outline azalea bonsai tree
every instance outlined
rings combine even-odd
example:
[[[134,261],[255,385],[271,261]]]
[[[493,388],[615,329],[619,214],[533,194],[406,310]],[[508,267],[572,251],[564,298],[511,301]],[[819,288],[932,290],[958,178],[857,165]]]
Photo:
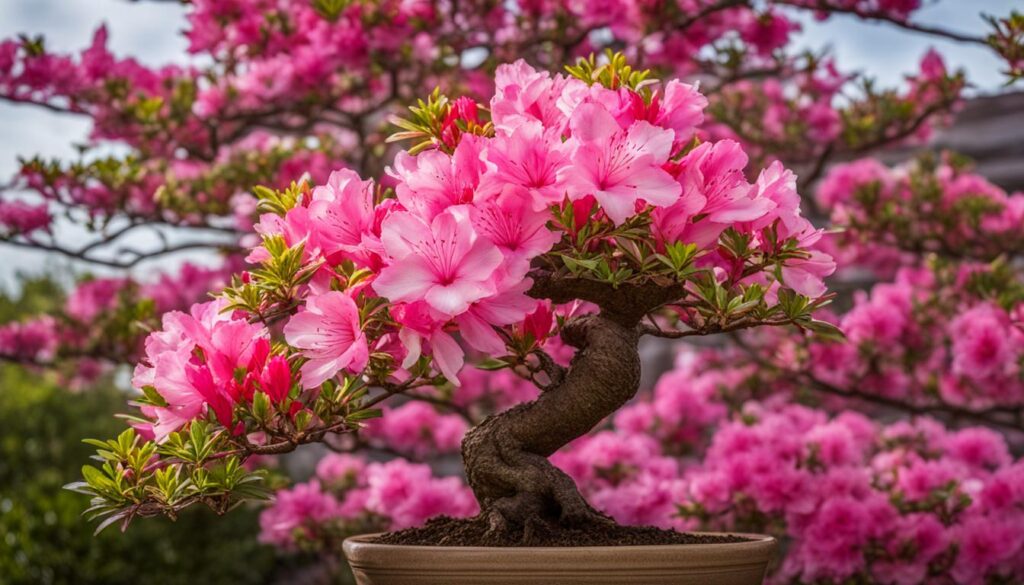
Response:
[[[1018,271],[1019,202],[948,154],[891,170],[869,159],[827,171],[833,162],[924,139],[959,107],[966,80],[931,50],[898,90],[843,71],[827,54],[793,51],[794,14],[853,18],[994,49],[1011,80],[1021,75],[1021,18],[990,18],[991,33],[980,38],[916,21],[917,2],[774,2],[459,3],[446,10],[429,3],[196,1],[189,3],[187,35],[196,65],[150,68],[108,52],[104,28],[78,57],[51,53],[40,38],[0,43],[0,98],[87,117],[94,129],[80,161],[25,160],[0,202],[3,242],[131,273],[81,280],[62,311],[0,325],[0,357],[36,368],[54,368],[72,385],[122,363],[135,364],[132,427],[115,440],[92,441],[100,460],[74,488],[90,494],[102,527],[205,503],[218,512],[271,492],[258,465],[310,442],[341,452],[322,459],[313,480],[281,491],[263,514],[261,539],[284,547],[335,550],[340,536],[413,527],[439,514],[465,518],[394,536],[399,542],[521,544],[593,541],[595,527],[632,538],[670,538],[658,532],[609,528],[619,524],[770,532],[788,543],[779,582],[1010,580],[1019,575],[1019,464],[1011,454],[1020,423]],[[637,396],[640,338],[676,339],[717,333],[736,342],[723,349],[684,352],[650,393]],[[223,251],[224,265],[146,277],[138,267],[182,250]],[[841,289],[883,281],[833,315],[822,281],[835,257]],[[468,479],[436,476],[427,464],[461,451]],[[817,231],[801,216],[803,209],[829,213],[840,234]],[[62,239],[68,220],[88,227],[94,239],[84,244]],[[127,148],[123,157],[90,152],[111,141]],[[156,248],[126,243],[150,233]]]
[[[572,479],[548,461],[549,455],[586,433],[634,397],[641,372],[637,345],[641,336],[676,338],[783,324],[835,336],[839,330],[810,316],[828,300],[821,279],[835,269],[830,257],[812,248],[822,234],[801,216],[794,175],[775,162],[749,184],[744,173],[748,158],[734,141],[701,142],[693,136],[707,102],[695,87],[675,80],[660,83],[610,53],[605,63],[582,59],[565,74],[540,73],[522,61],[499,67],[486,120],[483,106],[463,97],[452,102],[436,93],[416,107],[395,138],[418,141],[388,169],[394,187],[385,187],[346,170],[333,172],[324,186],[295,185],[283,191],[260,190],[260,243],[247,257],[256,267],[239,275],[218,299],[165,315],[162,329],[150,335],[132,384],[144,393],[130,431],[110,442],[99,442],[102,468],[88,467],[80,490],[94,496],[95,512],[107,522],[179,510],[200,501],[221,511],[255,492],[258,475],[242,465],[250,455],[284,453],[333,433],[356,433],[364,421],[379,414],[374,406],[393,396],[455,386],[468,356],[492,369],[507,368],[533,382],[542,393],[536,398],[488,418],[467,433],[461,444],[467,480],[480,506],[480,515],[458,526],[483,523],[485,542],[531,542],[539,532],[612,524],[583,499]]]

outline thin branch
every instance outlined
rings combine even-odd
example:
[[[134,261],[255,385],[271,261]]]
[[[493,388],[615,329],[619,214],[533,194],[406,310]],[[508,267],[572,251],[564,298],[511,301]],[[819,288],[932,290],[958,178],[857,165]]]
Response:
[[[864,10],[856,8],[836,6],[826,1],[820,0],[813,6],[809,6],[804,2],[797,2],[793,0],[776,0],[776,4],[785,4],[797,8],[839,14],[851,15],[866,21],[872,21],[889,24],[906,30],[944,38],[959,42],[980,45],[987,47],[989,46],[985,39],[931,25],[914,23],[896,18],[881,10]]]
[[[711,324],[705,327],[685,330],[674,329],[670,330],[665,330],[649,323],[641,323],[638,328],[640,334],[669,339],[677,339],[696,336],[702,336],[721,333],[728,333],[750,328],[762,326],[780,326],[793,324],[793,319],[771,319],[767,320],[749,319],[742,319],[726,325],[716,324]]]
[[[8,245],[21,248],[38,250],[55,253],[66,257],[98,265],[120,269],[129,269],[144,261],[152,259],[165,255],[188,250],[199,249],[241,250],[238,246],[233,245],[222,242],[190,242],[172,246],[165,246],[159,249],[150,251],[142,251],[129,248],[122,248],[118,250],[117,254],[131,256],[128,260],[107,259],[91,257],[87,253],[97,247],[94,243],[77,250],[70,249],[54,244],[47,244],[33,240],[22,241],[9,239],[1,239],[0,245]]]

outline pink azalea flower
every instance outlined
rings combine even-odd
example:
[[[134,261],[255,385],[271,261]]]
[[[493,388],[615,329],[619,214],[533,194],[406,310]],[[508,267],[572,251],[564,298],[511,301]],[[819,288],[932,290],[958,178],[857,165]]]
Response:
[[[708,104],[707,98],[699,92],[697,86],[670,79],[664,86],[663,95],[654,97],[649,106],[645,105],[642,97],[634,92],[629,92],[636,119],[646,120],[657,126],[674,131],[673,152],[692,138],[696,129],[704,120],[704,110]]]
[[[602,106],[592,103],[584,103],[574,111],[570,124],[576,146],[572,156],[573,165],[562,170],[566,182],[569,198],[575,201],[592,194],[609,218],[618,226],[636,212],[637,201],[642,200],[656,206],[670,206],[678,200],[683,188],[662,168],[671,153],[674,132],[656,127],[645,121],[634,122],[627,130],[622,130],[613,116]]]
[[[14,201],[0,201],[0,226],[4,227],[3,231],[18,234],[27,235],[34,231],[42,229],[48,230],[52,219],[46,203],[35,205],[22,201]]]
[[[80,284],[68,298],[65,307],[66,312],[72,317],[83,322],[91,320],[101,313],[114,307],[117,302],[118,294],[127,286],[128,282],[125,278],[98,278]]]
[[[516,275],[525,274],[529,268],[529,261],[535,257],[549,251],[561,236],[546,227],[551,215],[547,209],[535,210],[531,205],[532,200],[529,192],[522,188],[508,186],[496,198],[473,205],[469,210],[473,226],[477,233],[493,242],[504,256],[508,272]]]
[[[339,250],[358,256],[360,252],[365,252],[367,236],[371,234],[376,218],[376,214],[372,181],[362,181],[357,174],[349,169],[332,172],[326,185],[315,188],[312,194],[312,201],[309,206],[309,218],[314,222],[324,254],[328,255]]]
[[[394,460],[386,463],[374,463],[367,466],[366,479],[368,490],[366,506],[369,511],[391,519],[391,529],[396,530],[421,524],[431,517],[443,514],[458,517],[467,517],[477,512],[477,505],[468,488],[457,478],[433,478],[429,466],[412,464],[402,460]]]
[[[304,310],[292,317],[283,329],[288,343],[299,349],[308,360],[301,368],[303,388],[316,388],[343,369],[358,372],[365,368],[368,358],[367,341],[361,327],[359,309],[351,297],[342,292],[332,291],[307,298]]]
[[[810,251],[807,258],[799,258],[786,260],[781,270],[783,282],[790,288],[802,295],[812,298],[821,297],[827,290],[822,278],[834,273],[836,267],[835,261],[828,255],[818,251]]]
[[[341,508],[338,501],[330,494],[323,491],[319,483],[314,480],[277,493],[275,502],[260,514],[260,541],[287,548],[295,545],[296,534],[300,533],[307,538],[311,538],[317,525],[337,517]]]
[[[800,209],[801,199],[796,188],[797,178],[793,172],[784,168],[781,162],[775,161],[761,172],[754,186],[753,198],[766,198],[774,203],[774,208],[770,214],[754,222],[752,228],[759,230],[773,223],[776,219],[780,219],[780,236],[784,238],[799,235],[814,228],[801,214]]]
[[[363,474],[367,463],[359,456],[349,454],[327,453],[317,464],[315,473],[317,477],[331,487],[343,487],[355,485]]]
[[[426,221],[408,212],[397,212],[384,221],[382,235],[384,247],[391,261],[381,272],[372,285],[376,292],[394,302],[413,302],[422,300],[441,315],[453,317],[466,311],[471,304],[495,293],[494,273],[502,263],[502,254],[491,241],[478,235],[465,213],[444,212],[439,214],[430,221]]]
[[[953,334],[953,373],[977,380],[983,380],[989,377],[1012,374],[1017,371],[1016,357],[1017,353],[1014,349],[1015,336],[1010,333],[1005,313],[990,305],[980,305],[959,315],[950,325],[950,329]]]
[[[189,314],[174,311],[163,315],[162,330],[149,336],[145,343],[146,359],[135,368],[132,384],[137,388],[152,386],[167,401],[167,406],[150,408],[148,414],[157,419],[151,430],[157,440],[163,440],[166,436],[202,414],[208,404],[225,426],[231,422],[230,406],[235,397],[229,393],[229,386],[235,382],[234,376],[237,369],[262,369],[264,353],[259,355],[256,349],[266,344],[267,330],[223,311],[224,300],[193,305]],[[202,350],[200,355],[196,355],[197,348]]]
[[[399,325],[398,337],[407,352],[401,364],[402,368],[408,368],[415,364],[425,352],[430,355],[443,375],[456,386],[459,386],[458,373],[464,365],[464,351],[451,335],[443,330],[444,322],[433,317],[431,308],[423,301],[397,305],[392,308],[392,316]]]
[[[1009,562],[1024,544],[1024,534],[1016,522],[984,517],[975,517],[966,521],[957,532],[959,544],[959,552],[951,575],[960,583],[985,583],[984,576],[991,569],[1002,563]]]
[[[686,155],[680,162],[683,172],[680,178],[685,190],[693,189],[703,194],[707,201],[702,213],[707,214],[709,221],[725,224],[736,222],[754,221],[775,207],[774,202],[768,199],[755,199],[756,193],[745,180],[743,173],[749,159],[738,142],[728,140],[713,143],[704,143]]]
[[[467,311],[457,316],[456,321],[463,339],[472,347],[485,353],[499,353],[505,351],[505,342],[494,330],[495,326],[505,326],[521,321],[535,305],[535,301],[525,294],[532,284],[532,279],[522,277],[522,273],[505,273],[495,276],[499,290],[504,291],[474,303]]]
[[[467,429],[466,421],[454,414],[440,414],[429,404],[414,401],[395,408],[385,407],[383,417],[369,422],[361,432],[366,438],[381,442],[399,452],[422,458],[433,454],[458,452],[461,444],[461,440]]]
[[[394,167],[388,169],[389,174],[399,181],[396,190],[398,200],[404,208],[429,221],[446,208],[472,202],[476,196],[480,178],[487,167],[481,156],[485,140],[476,135],[465,135],[451,156],[439,150],[426,150],[413,157],[402,151],[396,157]]]
[[[560,133],[557,129],[545,129],[537,122],[518,125],[509,134],[499,133],[490,141],[486,150],[486,157],[493,167],[481,180],[481,194],[497,194],[510,185],[523,187],[527,191],[526,198],[534,209],[539,211],[550,205],[561,203],[565,196],[564,178],[558,173],[568,165],[571,145],[562,141]]]
[[[538,121],[546,128],[553,128],[560,131],[566,126],[567,117],[559,107],[559,100],[571,90],[584,92],[589,88],[581,81],[574,78],[567,78],[560,75],[552,77],[549,73],[536,71],[522,59],[510,64],[499,65],[495,72],[495,93],[491,101],[492,120],[496,129],[508,133],[527,122]]]

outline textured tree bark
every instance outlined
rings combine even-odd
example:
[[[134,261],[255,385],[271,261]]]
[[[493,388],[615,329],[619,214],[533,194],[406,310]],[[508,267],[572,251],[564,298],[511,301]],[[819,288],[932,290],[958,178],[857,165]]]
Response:
[[[559,276],[539,267],[532,270],[530,296],[559,303],[583,300],[597,304],[601,312],[578,317],[562,327],[562,340],[578,350],[564,378],[535,399],[488,418],[466,434],[461,447],[467,479],[481,507],[481,518],[489,523],[489,531],[505,531],[529,542],[534,531],[542,525],[549,529],[614,524],[612,519],[589,506],[571,478],[548,461],[550,454],[586,433],[636,395],[642,371],[638,349],[641,319],[651,311],[683,295],[683,289],[677,282],[626,284],[616,287],[595,281]]]
[[[612,523],[611,519],[592,508],[581,495],[570,477],[550,463],[547,458],[561,447],[589,431],[633,397],[638,389],[641,367],[637,347],[639,335],[634,319],[615,314],[600,313],[576,318],[562,329],[563,340],[578,350],[564,379],[534,400],[488,418],[467,434],[462,444],[462,453],[469,483],[481,506],[481,512],[493,531],[520,531],[525,542],[541,522],[551,527]]]

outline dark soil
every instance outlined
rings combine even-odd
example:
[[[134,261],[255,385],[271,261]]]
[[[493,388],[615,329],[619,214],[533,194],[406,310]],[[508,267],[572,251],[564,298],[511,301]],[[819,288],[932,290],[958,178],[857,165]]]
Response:
[[[447,517],[439,517],[429,521],[424,527],[411,528],[382,535],[374,541],[383,544],[419,546],[551,547],[614,546],[710,544],[745,542],[749,539],[733,535],[716,535],[684,533],[647,526],[640,527],[613,525],[604,525],[585,528],[548,527],[536,529],[527,543],[519,536],[501,532],[489,532],[487,522],[480,518],[458,519]]]

